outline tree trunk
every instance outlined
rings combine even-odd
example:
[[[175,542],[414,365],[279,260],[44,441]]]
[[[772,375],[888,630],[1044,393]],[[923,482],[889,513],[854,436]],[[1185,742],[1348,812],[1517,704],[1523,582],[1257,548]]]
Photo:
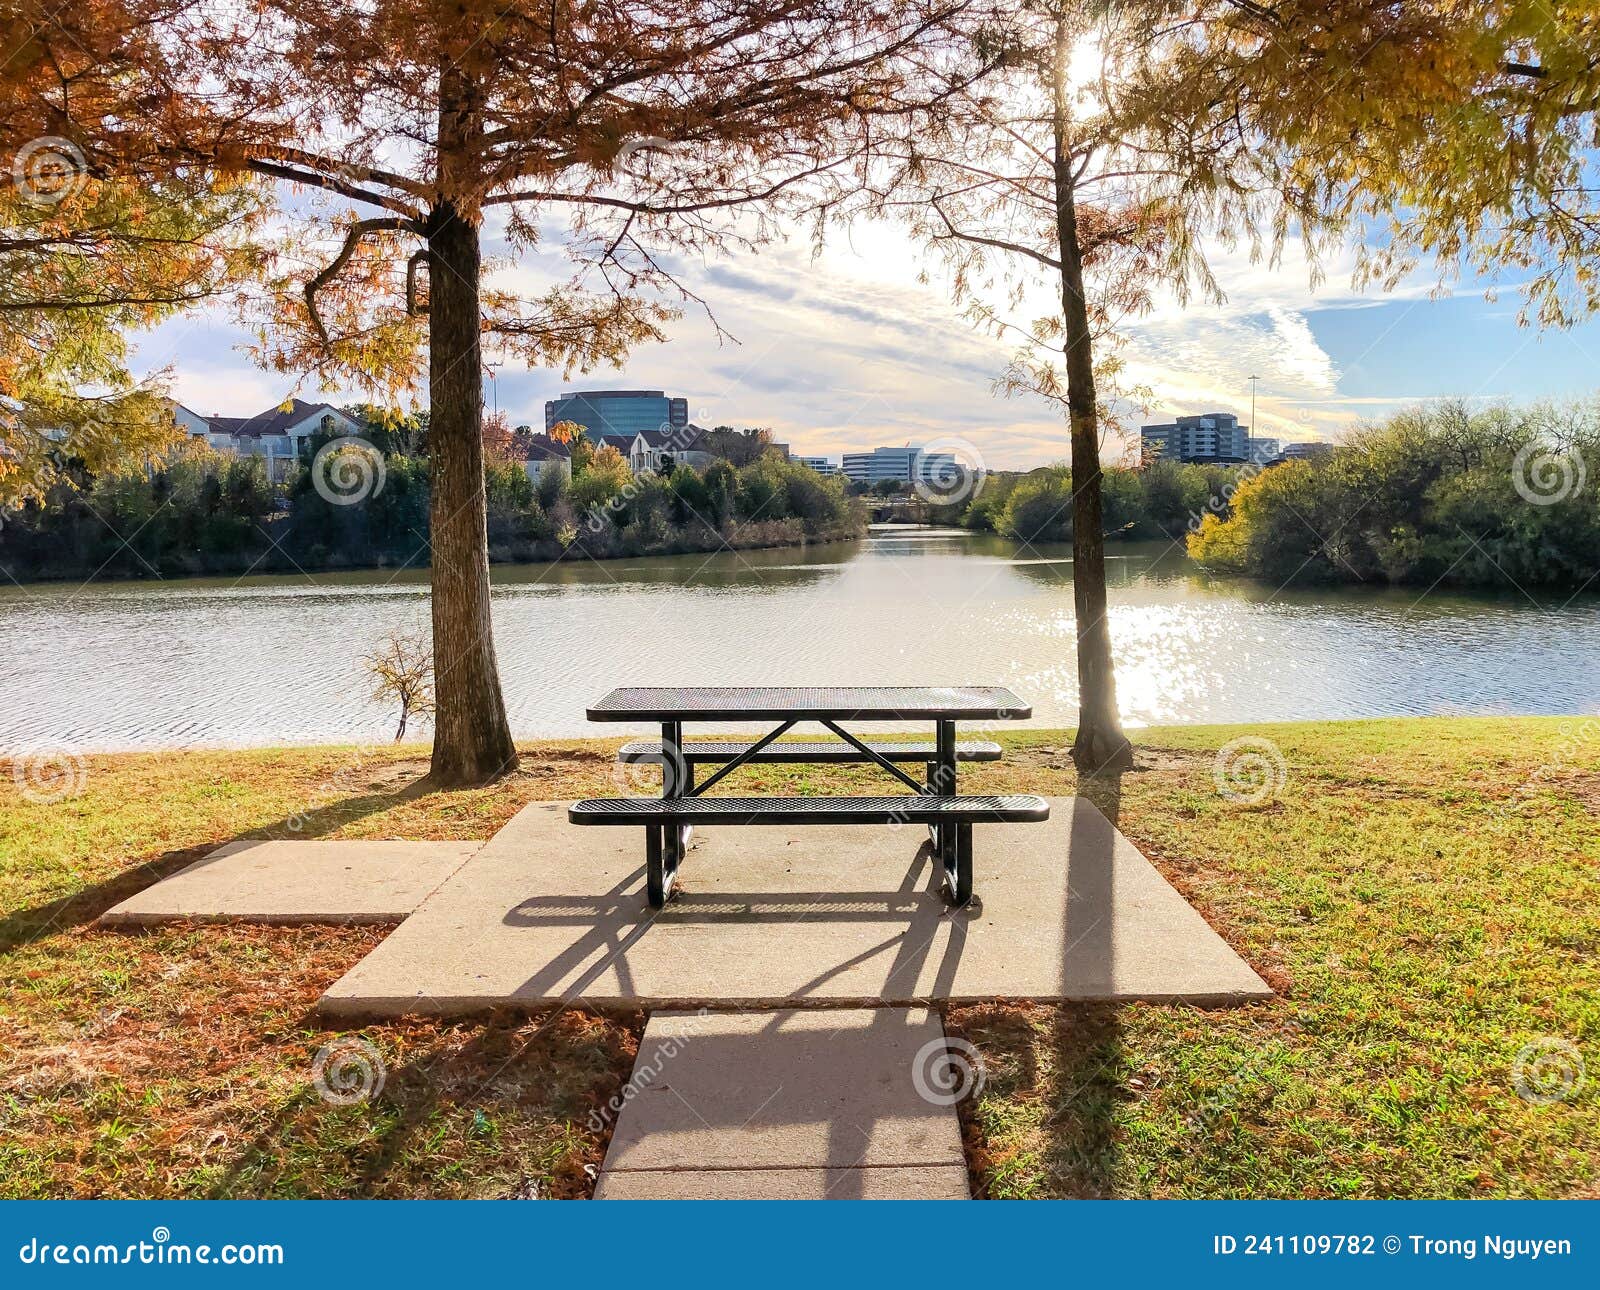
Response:
[[[492,638],[482,427],[482,372],[480,352],[480,251],[477,213],[460,210],[448,196],[431,211],[429,224],[430,456],[433,648],[436,707],[431,779],[441,785],[484,783],[514,768],[518,759],[507,721]],[[466,143],[476,126],[466,87],[447,68],[440,86],[440,173],[442,190],[449,195],[462,190],[448,171],[453,157],[467,153]]]
[[[1103,534],[1102,479],[1092,334],[1085,293],[1075,205],[1075,184],[1065,74],[1071,51],[1070,36],[1065,20],[1058,22],[1054,92],[1054,182],[1059,249],[1062,268],[1061,299],[1065,334],[1064,351],[1070,423],[1070,463],[1073,494],[1073,575],[1079,692],[1079,721],[1072,754],[1080,773],[1124,768],[1132,764],[1132,749],[1120,726],[1108,614]]]

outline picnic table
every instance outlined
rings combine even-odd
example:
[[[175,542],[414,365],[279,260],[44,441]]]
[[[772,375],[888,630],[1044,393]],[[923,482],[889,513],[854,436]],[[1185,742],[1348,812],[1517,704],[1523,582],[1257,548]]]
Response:
[[[597,799],[575,803],[568,811],[572,824],[645,826],[648,893],[651,906],[660,909],[670,897],[693,825],[712,821],[736,824],[922,824],[929,828],[947,902],[962,906],[972,897],[972,825],[985,822],[1036,822],[1048,818],[1048,804],[1037,796],[958,796],[958,763],[1000,760],[1001,748],[991,740],[958,740],[957,722],[1027,719],[1032,707],[1005,687],[894,687],[631,687],[614,690],[587,711],[592,721],[660,723],[661,739],[626,743],[618,754],[619,762],[662,766],[662,798]],[[871,763],[903,783],[911,793],[884,797],[705,797],[706,792],[746,764]],[[773,729],[754,741],[719,739],[685,740],[685,723],[776,722]],[[867,741],[840,724],[845,721],[905,724],[932,722],[933,740]],[[835,737],[828,741],[778,741],[801,722],[817,723]],[[714,764],[719,768],[697,783],[697,767]],[[919,762],[924,776],[918,780],[901,767]]]

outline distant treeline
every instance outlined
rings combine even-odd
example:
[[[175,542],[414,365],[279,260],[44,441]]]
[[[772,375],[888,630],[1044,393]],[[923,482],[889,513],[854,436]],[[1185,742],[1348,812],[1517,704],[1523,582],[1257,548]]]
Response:
[[[1324,457],[1266,467],[1185,465],[1157,460],[1138,468],[1109,468],[1104,474],[1104,526],[1108,538],[1186,539],[1189,553],[1206,568],[1284,583],[1349,582],[1471,586],[1600,585],[1600,495],[1589,469],[1600,471],[1600,402],[1472,409],[1458,402],[1412,409],[1348,435],[1344,443]],[[1072,483],[1066,466],[1051,466],[1020,476],[993,476],[964,511],[944,517],[1024,542],[1065,542],[1072,536]]]
[[[1241,481],[1224,512],[1208,516],[1188,544],[1191,555],[1209,568],[1283,582],[1346,582],[1513,587],[1589,585],[1600,591],[1600,499],[1589,469],[1600,469],[1600,402],[1472,409],[1458,402],[1413,409],[1353,434],[1324,461],[1288,463]]]
[[[429,524],[428,462],[424,456],[335,445],[319,463],[320,439],[283,484],[270,483],[262,458],[224,456],[197,444],[184,445],[162,468],[77,478],[77,487],[57,486],[45,501],[5,515],[0,531],[0,566],[13,579],[182,576],[427,565]],[[535,562],[582,555],[597,558],[782,546],[855,537],[865,528],[860,508],[838,481],[770,454],[741,468],[717,459],[702,472],[680,464],[668,473],[633,477],[625,460],[609,447],[591,453],[586,446],[576,454],[572,479],[550,470],[535,484],[519,461],[491,457],[486,468],[490,556],[498,562]]]
[[[1103,471],[1103,520],[1107,536],[1129,539],[1182,539],[1201,515],[1225,502],[1240,477],[1238,468],[1155,461],[1139,469],[1113,467]],[[963,525],[1029,543],[1070,542],[1073,526],[1073,493],[1070,469],[1056,464],[1021,476],[992,474],[958,519]]]

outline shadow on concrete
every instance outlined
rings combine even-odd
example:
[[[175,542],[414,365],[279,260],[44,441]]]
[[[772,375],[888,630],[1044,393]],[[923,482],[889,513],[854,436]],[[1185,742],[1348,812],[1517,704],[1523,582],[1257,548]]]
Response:
[[[959,1127],[937,1069],[943,1054],[938,1021],[921,1009],[879,1008],[761,1012],[730,1016],[679,1014],[658,1018],[660,1031],[641,1045],[631,1081],[634,1091],[622,1112],[605,1165],[608,1175],[629,1174],[629,1194],[671,1194],[675,1175],[687,1171],[751,1175],[770,1170],[826,1171],[822,1186],[828,1199],[858,1199],[872,1192],[879,1170],[954,1170],[962,1165]]]
[[[659,912],[644,906],[639,888],[643,869],[632,871],[601,897],[556,895],[527,897],[505,915],[505,925],[520,927],[570,927],[586,929],[567,948],[523,982],[519,992],[539,997],[560,989],[564,1002],[580,1002],[586,989],[604,973],[615,970],[619,990],[634,989],[626,952],[650,930],[697,924],[792,925],[797,922],[880,923],[890,929],[884,938],[796,986],[794,994],[801,998],[862,962],[893,952],[883,980],[887,991],[897,980],[918,981],[940,931],[949,928],[931,997],[948,996],[966,941],[966,917],[954,917],[939,893],[930,843],[922,844],[894,891],[743,893],[682,891]],[[977,897],[963,912],[968,918],[982,913]],[[568,974],[587,967],[582,976],[569,983]]]
[[[646,872],[642,865],[614,884],[600,899],[562,896],[528,898],[507,914],[504,922],[512,926],[563,925],[585,927],[586,931],[525,982],[523,989],[551,992],[572,972],[588,967],[569,987],[562,1006],[577,1000],[596,979],[614,967],[623,989],[635,988],[626,953],[652,926],[655,916],[640,918],[640,888]],[[548,901],[550,905],[547,912],[538,908]]]
[[[978,838],[980,902],[952,911],[935,889],[932,858],[924,836],[825,829],[805,838],[757,829],[720,829],[692,854],[679,895],[662,911],[647,906],[631,841],[570,828],[556,810],[535,803],[457,871],[368,957],[330,987],[318,1006],[324,1016],[467,1015],[503,1006],[535,1010],[576,1001],[598,1008],[905,1006],[932,1001],[1180,1000],[1219,1005],[1261,996],[1260,981],[1086,796],[1060,800],[1048,825],[994,825]],[[1093,791],[1107,810],[1120,817],[1117,784],[1101,783]]]

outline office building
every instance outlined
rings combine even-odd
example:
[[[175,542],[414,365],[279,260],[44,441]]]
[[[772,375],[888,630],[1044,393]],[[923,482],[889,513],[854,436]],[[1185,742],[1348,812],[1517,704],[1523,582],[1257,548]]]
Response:
[[[887,481],[910,484],[915,480],[935,481],[949,478],[959,465],[954,454],[928,453],[916,448],[879,447],[871,452],[843,454],[842,473],[853,483],[872,485]]]
[[[1188,463],[1243,462],[1249,459],[1249,428],[1240,426],[1234,414],[1215,412],[1178,418],[1173,422],[1141,427],[1141,444],[1146,457],[1156,456]]]
[[[797,455],[791,459],[798,464],[809,468],[823,475],[831,475],[840,473],[840,467],[829,458],[821,456],[801,456]]]
[[[583,426],[589,438],[598,441],[605,435],[622,435],[631,440],[642,431],[660,432],[688,427],[688,399],[669,397],[661,390],[599,390],[570,392],[545,403],[545,428],[547,432],[560,422],[571,422]]]

